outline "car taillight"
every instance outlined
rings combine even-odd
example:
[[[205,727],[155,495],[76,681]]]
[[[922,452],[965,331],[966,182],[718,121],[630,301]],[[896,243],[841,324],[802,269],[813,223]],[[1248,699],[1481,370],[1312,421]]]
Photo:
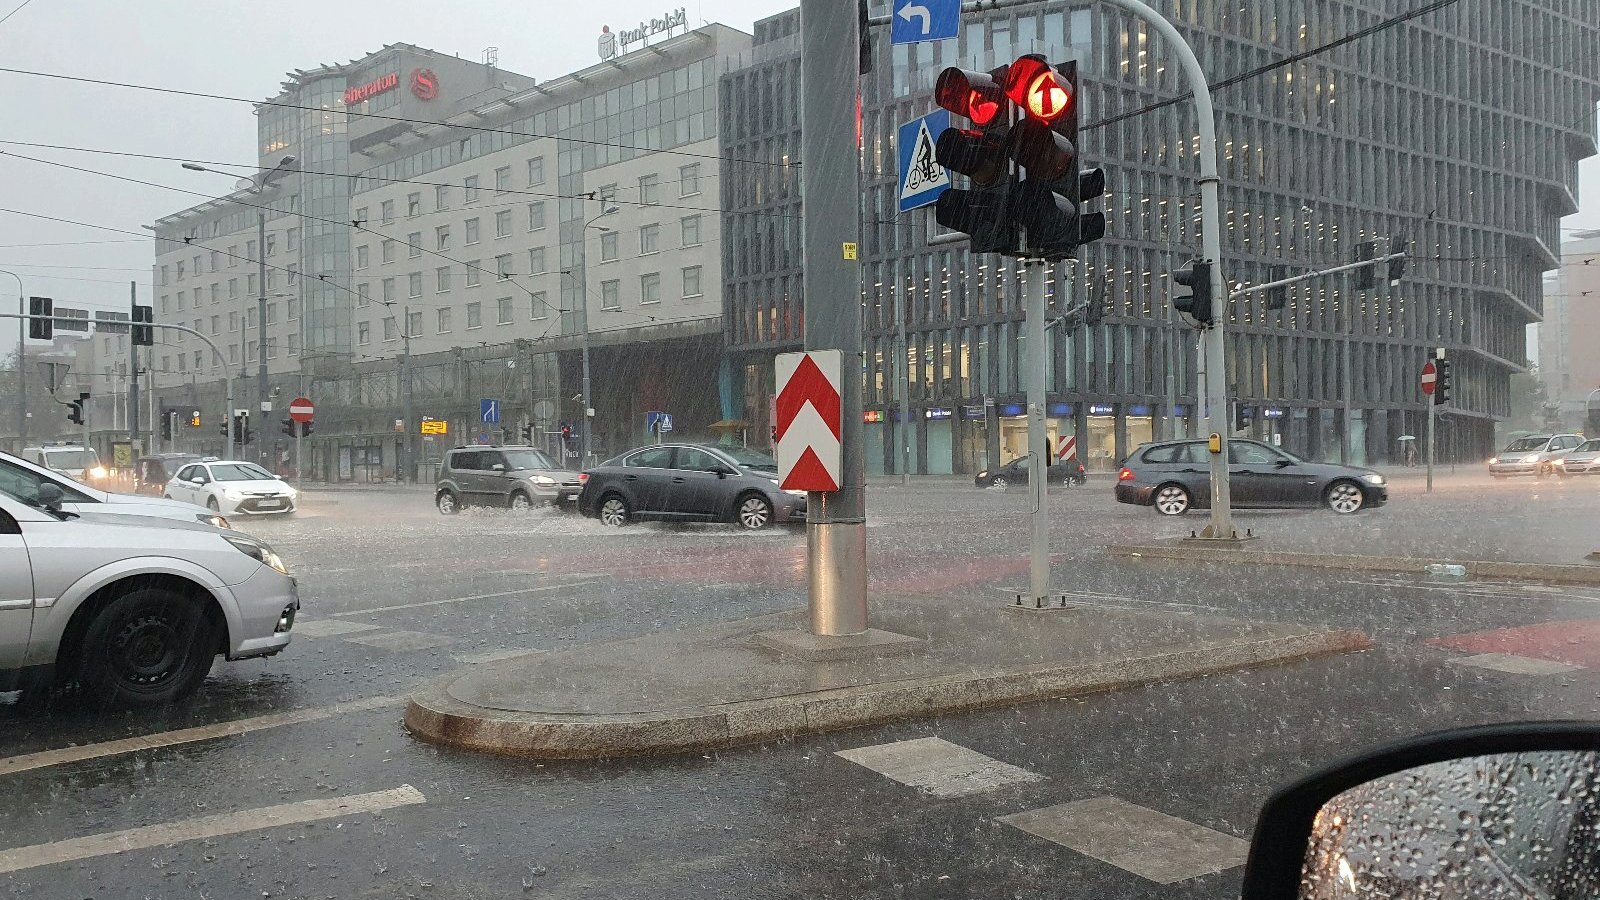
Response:
[[[1124,467],[1119,471],[1118,478],[1119,481],[1124,481],[1133,480],[1135,476],[1133,472],[1130,468]]]
[[[581,484],[586,483],[589,478],[589,473],[585,472],[579,472],[578,479]]]

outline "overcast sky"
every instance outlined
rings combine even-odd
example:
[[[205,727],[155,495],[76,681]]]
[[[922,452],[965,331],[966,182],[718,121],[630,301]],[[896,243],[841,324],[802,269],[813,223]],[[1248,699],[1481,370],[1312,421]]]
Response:
[[[343,0],[279,0],[271,4],[203,3],[186,0],[33,0],[0,25],[0,61],[7,67],[261,99],[274,94],[286,71],[356,58],[389,43],[405,42],[478,60],[487,46],[498,46],[500,66],[544,81],[591,64],[597,60],[595,40],[603,24],[618,29],[675,8],[681,0],[614,0],[594,5],[494,0],[459,0],[430,4]],[[247,104],[0,73],[0,139],[251,164],[255,157],[255,121]],[[0,267],[23,275],[25,293],[54,296],[57,302],[126,310],[129,279],[140,281],[140,299],[148,302],[151,242],[115,233],[0,212]],[[199,197],[0,156],[0,207],[131,230],[198,201]],[[233,178],[183,171],[174,163],[0,144],[0,151],[33,156],[213,194],[231,191]],[[687,0],[690,22],[717,21],[748,32],[754,20],[793,6],[798,0]],[[1584,163],[1582,211],[1562,224],[1570,228],[1600,228],[1600,161]],[[15,281],[0,274],[0,297],[14,297]],[[62,246],[18,245],[85,241],[116,241]],[[1,16],[21,0],[0,0]]]

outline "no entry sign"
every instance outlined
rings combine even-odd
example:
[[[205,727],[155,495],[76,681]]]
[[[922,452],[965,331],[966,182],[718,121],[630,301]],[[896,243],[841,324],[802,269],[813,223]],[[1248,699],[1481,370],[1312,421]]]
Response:
[[[1420,384],[1422,392],[1426,395],[1430,396],[1434,394],[1437,377],[1437,368],[1436,363],[1432,360],[1428,360],[1422,369]]]
[[[300,423],[307,423],[312,421],[314,416],[314,407],[311,399],[300,397],[292,401],[288,409],[290,418],[294,421]]]

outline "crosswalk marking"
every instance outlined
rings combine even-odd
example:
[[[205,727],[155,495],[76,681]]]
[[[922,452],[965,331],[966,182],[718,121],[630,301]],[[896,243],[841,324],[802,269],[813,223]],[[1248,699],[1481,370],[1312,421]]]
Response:
[[[1472,656],[1453,658],[1447,661],[1455,665],[1476,667],[1509,674],[1528,675],[1554,675],[1580,671],[1582,667],[1560,662],[1502,653],[1485,653]]]
[[[332,614],[340,617],[357,616],[386,612],[425,608],[455,603],[499,598],[557,590],[564,588],[580,586],[600,580],[600,576],[595,576],[553,584],[466,596],[337,612]]]
[[[293,636],[314,639],[338,636],[376,630],[379,626],[353,622],[346,622],[333,619],[325,619],[297,623],[293,630]]]
[[[392,651],[403,651],[427,649],[453,643],[453,639],[435,634],[401,630],[393,630],[372,634],[364,634],[345,638],[346,642]]]
[[[929,737],[839,751],[836,755],[939,798],[959,797],[992,790],[1011,784],[1042,781],[1044,776],[999,761],[967,748],[935,737]]]
[[[422,793],[409,784],[389,790],[341,797],[317,799],[189,819],[70,839],[0,852],[0,874],[189,841],[232,835],[257,830],[387,810],[427,802]]]
[[[996,820],[1160,884],[1171,884],[1244,864],[1248,855],[1247,841],[1107,795],[1000,817]]]

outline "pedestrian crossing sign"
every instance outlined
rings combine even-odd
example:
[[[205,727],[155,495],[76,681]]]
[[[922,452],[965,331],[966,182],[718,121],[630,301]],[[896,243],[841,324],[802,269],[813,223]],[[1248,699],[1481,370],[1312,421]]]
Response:
[[[951,125],[950,112],[941,109],[899,126],[897,133],[897,147],[899,163],[899,209],[902,213],[934,203],[951,185],[948,171],[937,163],[935,152],[936,136]]]

